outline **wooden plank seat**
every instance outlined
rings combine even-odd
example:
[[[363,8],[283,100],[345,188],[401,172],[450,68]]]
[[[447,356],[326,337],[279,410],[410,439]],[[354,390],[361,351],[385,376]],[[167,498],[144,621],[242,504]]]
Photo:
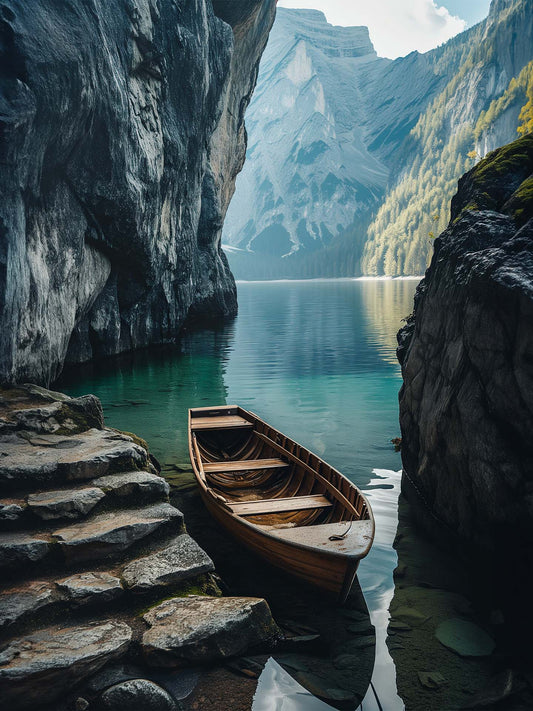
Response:
[[[287,467],[290,465],[283,460],[278,458],[265,459],[232,461],[221,461],[203,464],[204,471],[212,473],[217,472],[228,472],[230,473],[240,471],[253,471],[261,469],[270,469]]]
[[[315,495],[299,496],[283,498],[263,499],[258,500],[228,503],[227,505],[233,513],[243,516],[276,513],[309,509],[324,508],[330,508],[333,504],[324,495]]]
[[[253,428],[253,423],[237,415],[221,415],[219,416],[210,416],[191,418],[191,430],[217,429],[227,429],[244,427]]]

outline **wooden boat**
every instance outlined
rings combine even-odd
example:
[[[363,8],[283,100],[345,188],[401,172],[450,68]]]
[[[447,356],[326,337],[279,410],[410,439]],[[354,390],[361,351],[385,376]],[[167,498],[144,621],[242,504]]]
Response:
[[[350,591],[360,560],[369,553],[374,537],[374,518],[368,501],[356,486],[317,456],[267,424],[255,415],[237,406],[189,409],[189,445],[191,461],[204,503],[210,512],[225,528],[245,545],[274,565],[309,583],[336,594],[340,602],[344,602]]]

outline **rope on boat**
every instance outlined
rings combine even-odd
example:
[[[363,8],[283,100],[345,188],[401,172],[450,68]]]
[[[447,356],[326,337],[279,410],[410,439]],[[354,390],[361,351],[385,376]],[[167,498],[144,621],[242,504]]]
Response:
[[[329,538],[330,541],[337,541],[342,540],[347,536],[351,529],[353,522],[354,519],[352,519],[346,531],[342,534],[331,535]]]

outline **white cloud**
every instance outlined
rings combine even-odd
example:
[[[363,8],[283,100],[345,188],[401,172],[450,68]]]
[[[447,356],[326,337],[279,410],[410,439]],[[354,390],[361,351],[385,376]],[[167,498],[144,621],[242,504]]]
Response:
[[[278,5],[282,7],[299,8],[305,7],[322,10],[330,23],[338,25],[365,25],[369,27],[371,38],[379,55],[393,58],[407,54],[415,49],[424,52],[444,42],[465,29],[468,24],[462,19],[452,15],[445,7],[439,6],[432,0],[279,0]]]

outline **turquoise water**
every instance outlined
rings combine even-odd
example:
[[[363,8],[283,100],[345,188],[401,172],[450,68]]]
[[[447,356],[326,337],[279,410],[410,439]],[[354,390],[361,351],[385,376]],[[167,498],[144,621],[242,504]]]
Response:
[[[146,438],[152,451],[165,466],[187,464],[187,407],[235,403],[253,411],[327,460],[368,493],[376,516],[376,539],[370,556],[361,563],[359,577],[377,632],[376,663],[373,680],[383,707],[390,711],[404,707],[396,692],[394,667],[385,644],[388,608],[393,592],[392,573],[396,564],[396,554],[392,547],[397,521],[400,459],[390,441],[399,435],[397,394],[402,380],[395,356],[396,334],[402,319],[411,312],[416,280],[337,280],[329,281],[242,283],[238,285],[240,310],[237,320],[214,331],[203,331],[185,335],[180,347],[141,353],[98,367],[66,374],[57,387],[73,395],[93,393],[101,399],[108,424]],[[273,676],[287,698],[283,708],[292,711],[312,707],[299,689],[290,703],[290,678],[280,667]],[[255,707],[262,710],[261,687],[273,690],[265,678],[259,686]],[[373,709],[371,696],[363,702],[364,711]]]
[[[108,424],[143,436],[162,463],[188,461],[186,429],[188,407],[235,402],[253,411],[327,459],[362,487],[369,482],[373,468],[398,469],[401,461],[389,443],[398,434],[397,397],[401,374],[395,357],[396,333],[403,319],[411,310],[416,281],[402,280],[364,281],[325,281],[252,283],[239,283],[239,315],[234,322],[216,331],[203,331],[187,335],[179,348],[141,353],[91,369],[67,373],[57,386],[72,394],[94,393],[101,399]]]

